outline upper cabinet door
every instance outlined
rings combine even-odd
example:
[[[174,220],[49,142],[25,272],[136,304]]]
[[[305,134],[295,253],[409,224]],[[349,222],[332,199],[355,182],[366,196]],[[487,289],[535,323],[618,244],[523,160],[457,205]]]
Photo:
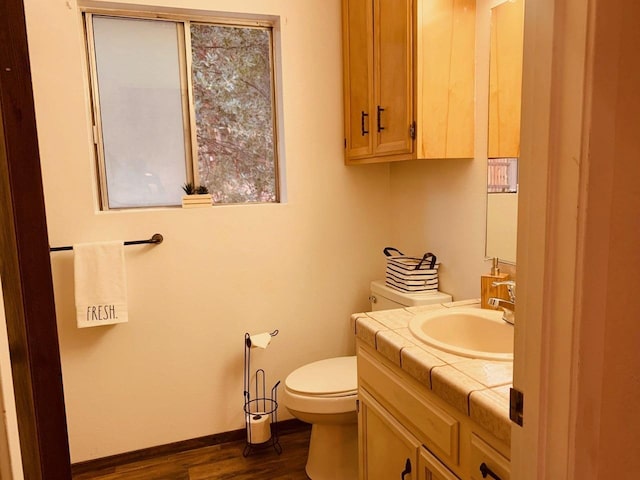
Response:
[[[488,158],[520,157],[520,131],[524,19],[524,0],[515,0],[498,5],[493,8],[491,14],[490,80]]]
[[[343,0],[345,147],[345,163],[352,164],[431,158],[474,158],[475,6],[475,0]]]
[[[476,15],[476,0],[419,0],[416,15],[417,74],[416,101],[418,134],[417,149],[417,158],[474,158],[475,29]]]
[[[345,152],[347,158],[372,156],[373,151],[374,126],[375,117],[373,99],[373,9],[371,0],[343,0],[343,47],[344,69],[344,92]]]
[[[410,154],[413,150],[413,141],[410,130],[413,119],[413,63],[412,58],[413,46],[413,16],[411,0],[375,0],[374,27],[375,39],[374,58],[375,72],[374,76],[376,109],[375,116],[375,152],[380,155],[401,154]]]

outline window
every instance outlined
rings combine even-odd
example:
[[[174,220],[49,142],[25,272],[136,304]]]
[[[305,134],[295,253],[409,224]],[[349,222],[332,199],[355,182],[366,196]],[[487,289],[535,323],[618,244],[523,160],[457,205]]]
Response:
[[[207,187],[216,204],[278,202],[279,197],[272,26],[254,21],[249,25],[195,21],[166,18],[161,19],[141,18],[85,13],[93,103],[94,129],[102,209],[109,209],[179,205],[183,194],[182,187],[187,182]]]

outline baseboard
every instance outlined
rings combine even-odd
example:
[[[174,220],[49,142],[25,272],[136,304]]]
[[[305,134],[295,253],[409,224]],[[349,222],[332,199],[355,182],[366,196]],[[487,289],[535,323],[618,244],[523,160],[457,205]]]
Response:
[[[205,436],[137,450],[91,460],[71,464],[72,474],[76,475],[97,470],[104,469],[157,457],[220,444],[238,441],[246,439],[246,433],[244,428],[242,429]],[[308,429],[312,426],[295,418],[277,422],[279,436]]]

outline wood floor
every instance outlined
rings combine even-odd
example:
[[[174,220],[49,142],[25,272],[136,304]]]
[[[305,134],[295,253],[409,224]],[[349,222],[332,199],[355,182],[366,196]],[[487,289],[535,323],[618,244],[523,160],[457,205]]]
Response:
[[[278,456],[273,447],[255,449],[247,458],[243,457],[245,441],[236,441],[167,455],[94,471],[85,471],[73,474],[73,480],[86,480],[90,479],[107,480],[252,480],[260,479],[279,480],[308,480],[305,469],[310,433],[310,429],[304,429],[280,435],[280,444],[283,452]]]

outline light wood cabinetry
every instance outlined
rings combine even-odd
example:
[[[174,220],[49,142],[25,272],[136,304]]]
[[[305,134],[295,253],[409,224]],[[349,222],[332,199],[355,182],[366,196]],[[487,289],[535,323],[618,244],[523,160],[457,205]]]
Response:
[[[360,392],[359,431],[361,455],[360,473],[361,478],[371,480],[408,479],[416,479],[411,475],[417,471],[419,453],[421,446],[419,441],[369,395],[365,392]]]
[[[493,478],[488,473],[484,477],[482,473],[490,471],[501,480],[510,480],[510,469],[509,460],[507,459],[492,447],[475,434],[472,434],[470,439],[471,445],[471,450],[470,459],[471,467],[470,471],[471,475],[471,480],[481,480],[485,478]]]
[[[416,59],[417,72],[416,93],[417,125],[417,158],[474,158],[474,134],[475,104],[474,100],[475,64],[475,38],[476,4],[475,0],[417,0]]]
[[[413,85],[412,30],[411,25],[412,11],[412,0],[343,0],[343,20],[345,115],[345,149],[347,161],[387,157],[409,158],[413,150],[413,141],[410,134],[410,127],[413,121],[412,89]]]
[[[493,8],[491,14],[489,119],[488,158],[520,157],[520,134],[523,46],[524,12],[524,0],[516,0],[503,3]]]
[[[357,342],[359,398],[359,446],[360,480],[384,480],[393,479],[416,480],[480,480],[484,478],[481,469],[488,469],[501,480],[509,480],[509,446],[504,444],[477,425],[468,417],[455,409],[364,344]]]
[[[371,130],[371,114],[376,105],[373,96],[373,5],[371,1],[343,0],[343,56],[344,66],[343,77],[344,81],[345,143],[345,154],[347,158],[361,158],[370,157],[373,153],[373,134]]]
[[[450,470],[422,445],[419,440],[405,428],[387,411],[366,392],[361,392],[359,418],[361,458],[360,473],[361,478],[371,480],[387,480],[391,479],[410,480],[459,480]]]
[[[412,153],[411,125],[413,120],[413,109],[412,96],[413,80],[412,76],[413,64],[411,43],[413,35],[411,20],[412,16],[412,0],[374,0],[374,83],[375,117],[373,122],[374,132],[374,150],[377,155],[395,155]]]
[[[474,72],[475,0],[343,0],[344,113],[345,117],[345,163],[352,164],[404,160],[419,158],[473,158],[474,112]]]
[[[424,448],[421,447],[419,459],[417,480],[460,480],[452,472],[448,470],[444,464],[437,459],[434,455]]]

